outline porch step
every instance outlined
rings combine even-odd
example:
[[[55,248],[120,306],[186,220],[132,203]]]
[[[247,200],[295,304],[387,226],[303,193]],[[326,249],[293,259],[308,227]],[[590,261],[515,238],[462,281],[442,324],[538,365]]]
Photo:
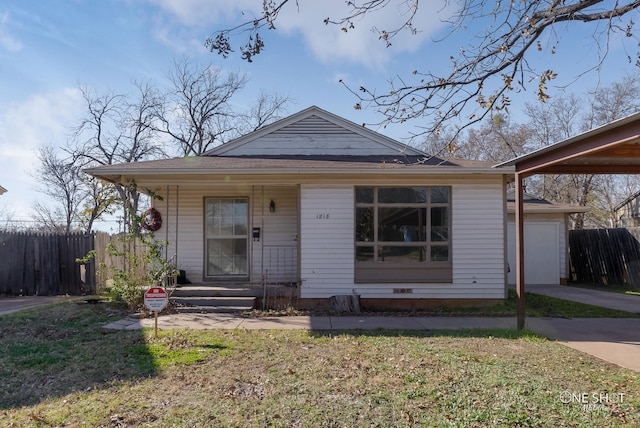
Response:
[[[184,313],[188,313],[195,312],[199,313],[206,312],[217,312],[228,313],[249,311],[254,308],[255,302],[255,297],[205,297],[201,296],[183,297],[175,297],[175,291],[170,300],[177,304],[177,311]]]
[[[211,285],[194,284],[182,286],[177,288],[171,293],[172,297],[182,298],[183,297],[192,297],[196,298],[205,297],[257,297],[262,296],[263,292],[262,287],[256,286],[251,286],[246,284],[238,285]]]

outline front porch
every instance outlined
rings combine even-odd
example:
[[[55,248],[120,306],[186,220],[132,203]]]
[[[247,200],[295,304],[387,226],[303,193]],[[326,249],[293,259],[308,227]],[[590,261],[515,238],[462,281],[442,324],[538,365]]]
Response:
[[[295,306],[298,299],[298,284],[272,284],[264,283],[259,285],[247,283],[234,284],[216,283],[202,283],[198,284],[179,285],[171,291],[170,296],[171,301],[179,312],[226,312],[233,313],[249,311],[253,309],[284,309]]]
[[[199,286],[189,285],[190,294],[197,290],[203,297],[228,295],[263,296],[265,287],[272,287],[280,285],[296,286],[300,283],[299,256],[299,216],[298,211],[299,189],[296,185],[252,186],[227,184],[221,187],[201,182],[199,186],[175,185],[160,187],[155,191],[163,200],[154,205],[163,215],[163,227],[155,236],[167,242],[166,257],[175,259],[177,268],[183,271],[188,281]]]

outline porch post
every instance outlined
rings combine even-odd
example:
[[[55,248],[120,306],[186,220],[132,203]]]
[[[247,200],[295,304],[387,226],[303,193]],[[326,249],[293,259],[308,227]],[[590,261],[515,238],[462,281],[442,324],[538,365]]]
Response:
[[[515,182],[516,186],[515,193],[515,235],[516,257],[516,283],[517,305],[517,329],[522,330],[525,325],[525,304],[524,249],[524,224],[523,201],[523,177],[521,173],[515,172]]]

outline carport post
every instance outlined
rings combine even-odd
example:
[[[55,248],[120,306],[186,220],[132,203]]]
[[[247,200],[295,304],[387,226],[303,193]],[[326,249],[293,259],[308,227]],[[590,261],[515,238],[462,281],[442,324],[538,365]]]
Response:
[[[517,305],[517,329],[522,330],[525,325],[525,300],[524,277],[524,225],[523,202],[523,182],[524,178],[522,174],[515,172],[515,182],[516,186],[515,193],[515,229],[516,263],[516,283]]]

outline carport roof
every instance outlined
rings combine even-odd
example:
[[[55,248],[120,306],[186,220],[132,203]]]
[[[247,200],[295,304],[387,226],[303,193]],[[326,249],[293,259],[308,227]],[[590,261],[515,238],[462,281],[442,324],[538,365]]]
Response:
[[[495,167],[514,167],[516,180],[515,202],[516,240],[516,291],[518,296],[517,313],[517,323],[518,329],[524,328],[525,316],[524,243],[524,233],[523,220],[524,208],[523,179],[530,175],[541,174],[638,174],[640,170],[640,112],[560,142],[500,164]]]
[[[636,174],[640,172],[640,112],[607,124],[576,136],[497,165],[496,168],[511,166],[515,167],[515,171],[523,176],[535,174]]]

